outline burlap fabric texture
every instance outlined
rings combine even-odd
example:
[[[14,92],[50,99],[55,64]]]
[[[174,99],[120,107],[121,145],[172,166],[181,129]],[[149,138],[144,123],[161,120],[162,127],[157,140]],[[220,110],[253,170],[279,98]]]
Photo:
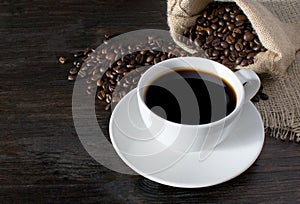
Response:
[[[265,92],[269,95],[269,100],[260,102],[256,105],[262,115],[267,130],[271,136],[285,140],[300,142],[300,55],[295,53],[300,49],[300,0],[263,0],[259,1],[249,0],[234,0],[247,16],[257,33],[260,40],[268,51],[260,53],[254,58],[254,64],[246,66],[262,75],[262,80],[265,88]],[[212,0],[168,0],[168,22],[172,36],[177,44],[190,53],[196,52],[178,40],[176,36],[183,34],[184,30],[193,26],[201,10],[205,8]],[[239,66],[236,68],[244,68]]]

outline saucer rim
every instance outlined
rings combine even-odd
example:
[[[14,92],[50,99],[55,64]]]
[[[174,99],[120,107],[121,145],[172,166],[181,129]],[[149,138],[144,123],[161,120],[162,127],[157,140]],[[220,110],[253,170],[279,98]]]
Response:
[[[218,182],[199,183],[198,185],[194,185],[189,183],[181,182],[174,182],[163,179],[155,176],[156,174],[157,173],[151,174],[146,174],[135,167],[132,163],[127,160],[125,156],[122,156],[126,153],[122,153],[119,149],[115,141],[113,135],[112,131],[113,132],[112,128],[116,125],[113,121],[114,116],[115,118],[116,110],[122,105],[122,101],[124,101],[125,97],[130,97],[131,94],[135,94],[137,90],[135,87],[134,89],[127,93],[124,97],[115,107],[111,115],[111,117],[109,123],[109,135],[114,149],[123,162],[130,168],[138,174],[148,179],[161,184],[173,187],[184,188],[201,188],[208,187],[220,184],[228,181],[240,175],[252,166],[258,158],[263,148],[264,143],[265,139],[265,135],[263,123],[261,116],[259,112],[255,106],[251,101],[244,104],[245,105],[249,105],[250,110],[255,112],[255,113],[259,118],[259,122],[261,125],[261,131],[260,136],[257,136],[257,140],[259,143],[255,146],[259,147],[255,155],[244,167],[240,169],[238,174],[232,174],[232,176]],[[196,152],[188,152],[184,154],[192,155],[198,153]],[[227,138],[230,140],[230,136]],[[182,158],[178,160],[180,161]],[[172,169],[172,164],[171,167]]]

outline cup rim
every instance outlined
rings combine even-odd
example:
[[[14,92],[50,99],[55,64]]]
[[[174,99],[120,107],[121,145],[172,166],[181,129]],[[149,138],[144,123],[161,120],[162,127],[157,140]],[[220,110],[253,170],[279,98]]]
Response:
[[[226,71],[231,72],[234,77],[235,78],[239,81],[237,77],[234,73],[234,72],[224,65],[215,61],[209,59],[198,57],[178,57],[176,58],[172,58],[158,63],[152,66],[147,70],[144,73],[140,79],[137,86],[137,94],[138,100],[143,106],[143,108],[146,108],[149,113],[155,117],[155,118],[160,120],[171,125],[179,126],[182,127],[182,126],[187,127],[208,127],[224,123],[228,120],[233,118],[240,110],[244,103],[245,95],[244,89],[241,90],[243,90],[240,94],[242,95],[238,98],[240,98],[240,102],[236,104],[236,106],[232,112],[228,115],[218,120],[209,123],[203,124],[184,124],[173,122],[163,118],[152,111],[149,108],[146,104],[142,97],[141,89],[140,88],[141,84],[147,73],[148,72],[156,67],[169,62],[170,61],[175,61],[183,59],[188,60],[190,59],[195,60],[204,60],[209,61],[212,63],[216,64]],[[235,92],[237,92],[235,87],[233,86]],[[198,68],[193,67],[197,70]],[[171,68],[175,68],[177,67],[173,67]]]

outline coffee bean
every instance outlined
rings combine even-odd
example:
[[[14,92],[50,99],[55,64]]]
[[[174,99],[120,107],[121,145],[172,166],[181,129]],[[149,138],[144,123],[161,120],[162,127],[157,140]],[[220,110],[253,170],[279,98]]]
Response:
[[[212,53],[213,58],[214,57],[218,57],[219,56],[219,52],[216,50],[215,49]]]
[[[212,35],[213,33],[213,29],[211,28],[207,28],[206,31],[207,35]]]
[[[244,58],[245,56],[246,58],[247,54],[245,51],[243,51],[238,54],[239,56]]]
[[[235,49],[239,52],[243,50],[244,47],[243,46],[241,43],[236,43],[235,45]]]
[[[242,57],[238,57],[235,62],[238,66],[242,61],[244,59]]]
[[[233,33],[241,34],[242,33],[240,29],[238,28],[234,28],[233,31]]]
[[[235,18],[236,21],[242,21],[246,20],[246,16],[244,15],[237,15]]]
[[[97,95],[98,99],[102,101],[103,99],[104,101],[105,96],[105,92],[106,91],[102,90],[98,92]]]
[[[103,85],[103,81],[100,79],[98,80],[97,81],[97,86],[100,87]]]
[[[256,38],[253,40],[254,42],[255,43],[258,45],[260,45],[261,44],[258,38]]]
[[[264,100],[268,100],[269,98],[269,96],[267,94],[263,93],[261,93],[260,95],[259,93],[260,99]]]
[[[225,23],[223,20],[219,20],[218,24],[222,27],[226,24]]]
[[[211,26],[211,27],[213,30],[217,30],[218,28],[217,24],[213,23]],[[218,19],[217,18],[217,20],[218,20]]]
[[[257,45],[256,47],[255,45],[252,49],[252,50],[257,51],[261,50],[261,46]]]
[[[155,59],[154,57],[154,64],[156,64],[160,62],[160,58],[156,57]]]
[[[205,55],[209,57],[212,56],[213,49],[212,48],[208,48],[210,49],[205,50]]]
[[[199,45],[199,47],[203,45],[204,41],[203,39],[197,38],[196,38],[194,42],[198,47]]]
[[[230,56],[235,60],[238,56],[237,52],[234,50],[230,52]]]
[[[125,67],[121,67],[120,69],[116,70],[116,73],[121,74],[125,73],[127,70]]]
[[[227,57],[228,57],[230,53],[229,49],[225,49],[224,51],[224,55]]]
[[[239,27],[243,25],[244,25],[244,21],[238,21],[234,24],[238,27]]]
[[[230,13],[231,22],[235,22],[234,21],[236,14],[234,13]]]
[[[148,63],[153,61],[153,58],[155,58],[151,55],[147,57],[146,62],[148,62]]]
[[[210,21],[215,18],[214,17],[212,14],[208,16],[207,19],[209,21]]]
[[[110,70],[109,69],[106,73],[106,75],[108,78],[112,78],[113,80],[114,76]]]
[[[201,16],[198,18],[197,19],[197,24],[203,24],[205,22],[205,18]]]
[[[230,44],[234,44],[235,40],[236,40],[233,36],[229,35],[228,37],[227,35],[226,42]]]
[[[212,36],[208,36],[206,39],[206,44],[210,44],[214,39],[214,37]]]
[[[254,39],[254,35],[253,34],[249,32],[245,32],[244,36],[243,37],[244,40],[246,41],[250,41]]]
[[[260,101],[259,97],[260,96],[256,95],[250,100],[255,103],[256,103]]]
[[[68,76],[68,80],[71,81],[77,80],[76,79],[76,75],[69,74]]]
[[[206,10],[204,10],[202,14],[203,17],[206,18],[208,17],[208,14]]]
[[[233,24],[230,24],[227,26],[229,31],[233,31],[234,27],[235,28]]]
[[[220,45],[220,39],[216,38],[218,39],[214,39],[211,44],[213,44],[211,45],[215,47],[219,45]]]
[[[224,48],[228,48],[228,43],[224,41],[223,41],[219,44]]]
[[[77,64],[80,62],[76,60],[74,61],[73,62],[74,67],[77,67]]]
[[[225,36],[225,39],[229,33],[227,33],[228,29],[228,27],[224,27],[222,31],[223,35],[224,33],[223,40]]]
[[[135,65],[131,64],[127,64],[126,66],[128,69],[132,69],[135,68]]]
[[[230,62],[235,62],[236,58],[232,55],[231,54],[228,58]]]
[[[225,9],[226,8],[222,7],[218,9],[218,14],[220,15],[224,14],[225,10]]]
[[[105,108],[106,111],[110,109],[111,108],[111,104],[110,103],[106,105]]]
[[[255,55],[256,54],[252,52],[248,54],[246,58],[249,60],[249,59],[253,59]]]
[[[235,49],[235,45],[230,45],[229,48],[230,51],[234,51]]]
[[[110,79],[110,83],[112,84],[108,85],[108,89],[111,93],[112,92],[115,90],[115,86],[113,85],[115,85],[115,81],[111,80]]]
[[[142,64],[143,63],[145,59],[144,55],[140,54],[138,54],[136,58],[136,61],[138,64]]]
[[[249,47],[252,48],[254,47],[255,43],[252,41],[249,42]],[[244,41],[245,44],[247,41]],[[246,44],[245,45],[246,47]]]
[[[244,66],[248,65],[248,64],[247,60],[242,60],[241,64],[239,65]]]
[[[230,17],[227,13],[223,15],[223,20],[227,21],[230,20]]]
[[[59,61],[61,64],[65,64],[67,62],[67,58],[65,56],[61,56],[60,58],[59,56]]]
[[[248,65],[251,64],[255,63],[254,62],[252,59],[248,59],[250,60],[247,60]]]
[[[106,103],[109,103],[107,104],[111,103],[112,98],[111,94],[107,94],[105,95],[106,101]]]
[[[79,69],[75,67],[72,67],[69,71],[70,74],[72,75],[76,75],[78,73]]]
[[[165,54],[162,55],[160,60],[163,61],[167,59],[167,55]]]

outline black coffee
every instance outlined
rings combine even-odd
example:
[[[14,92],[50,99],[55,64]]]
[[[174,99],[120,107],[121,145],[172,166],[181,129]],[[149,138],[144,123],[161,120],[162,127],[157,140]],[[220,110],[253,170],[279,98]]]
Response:
[[[237,99],[234,90],[227,81],[211,74],[197,71],[191,68],[187,69],[179,68],[162,75],[152,81],[148,87],[146,87],[144,99],[147,106],[156,114],[168,120],[176,123],[193,125],[200,124],[205,124],[219,120],[230,114],[235,108]]]

